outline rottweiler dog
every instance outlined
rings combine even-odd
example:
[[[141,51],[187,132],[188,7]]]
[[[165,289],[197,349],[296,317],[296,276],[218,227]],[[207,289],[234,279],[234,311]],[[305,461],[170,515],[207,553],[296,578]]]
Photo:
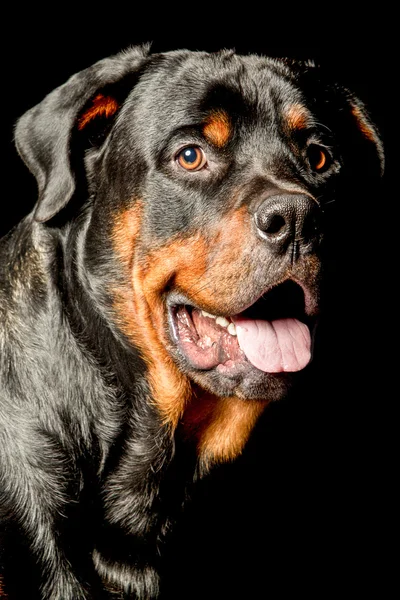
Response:
[[[318,65],[225,51],[212,53],[183,50],[152,54],[145,46],[133,47],[77,73],[19,119],[14,132],[17,151],[37,181],[38,199],[31,213],[0,241],[0,486],[2,593],[8,599],[77,600],[116,598],[157,599],[162,592],[162,553],[192,485],[214,466],[239,456],[267,404],[283,398],[308,369],[314,350],[315,330],[324,301],[325,259],[332,230],[347,224],[332,215],[338,206],[351,213],[354,191],[378,181],[384,168],[381,138],[363,103],[345,87],[327,80]]]

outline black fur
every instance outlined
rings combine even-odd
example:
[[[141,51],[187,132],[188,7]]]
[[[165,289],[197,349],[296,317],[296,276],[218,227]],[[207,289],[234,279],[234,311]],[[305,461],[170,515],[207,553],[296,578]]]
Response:
[[[113,307],[112,289],[124,284],[124,273],[112,241],[115,217],[139,199],[146,205],[139,235],[142,258],[153,248],[163,248],[172,238],[207,230],[208,223],[217,223],[237,206],[258,207],[260,197],[280,182],[292,182],[317,198],[322,206],[319,235],[327,239],[339,215],[353,210],[345,201],[362,180],[365,187],[378,178],[383,166],[383,150],[378,134],[361,102],[343,88],[326,82],[316,66],[253,56],[240,57],[231,52],[211,54],[182,51],[150,56],[146,48],[133,48],[78,73],[18,120],[15,136],[19,153],[38,182],[38,201],[33,211],[0,242],[0,446],[1,588],[8,599],[79,600],[117,598],[156,599],[159,595],[164,544],[195,479],[205,471],[199,467],[195,446],[164,420],[152,398],[146,356],[122,331]],[[188,180],[188,174],[175,172],[171,157],[182,143],[203,144],[200,124],[210,110],[226,110],[233,120],[233,140],[213,154],[214,172]],[[283,106],[302,102],[314,116],[315,132],[332,154],[332,168],[318,175],[308,170],[304,156],[306,132],[285,133],[279,118]],[[253,398],[279,399],[292,386],[292,377],[270,379],[256,376],[240,389]],[[171,357],[189,380],[219,396],[234,394],[230,385],[214,374],[195,373],[172,348]],[[117,98],[118,110],[107,119],[100,115],[80,131],[78,122],[99,92]],[[262,277],[254,266],[254,279]]]

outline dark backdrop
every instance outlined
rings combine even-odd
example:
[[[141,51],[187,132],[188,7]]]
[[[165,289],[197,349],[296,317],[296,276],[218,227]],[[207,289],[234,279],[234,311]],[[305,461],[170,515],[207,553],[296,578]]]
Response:
[[[360,596],[363,590],[381,598],[393,563],[386,548],[391,536],[391,456],[395,369],[394,351],[387,350],[391,298],[394,288],[390,257],[394,248],[393,225],[395,212],[393,194],[394,169],[390,136],[394,104],[391,69],[388,59],[392,52],[390,26],[393,16],[378,14],[350,16],[337,11],[317,19],[310,5],[272,15],[267,5],[259,15],[254,7],[242,7],[232,22],[225,7],[217,19],[212,5],[192,6],[193,16],[187,17],[188,6],[171,6],[168,18],[154,9],[154,16],[138,16],[134,10],[121,12],[119,5],[93,6],[93,13],[106,12],[97,22],[59,6],[58,15],[19,15],[17,8],[5,29],[13,38],[3,39],[1,156],[2,160],[2,181],[0,233],[4,233],[31,208],[35,200],[35,184],[17,156],[11,139],[16,118],[76,71],[131,44],[152,41],[154,51],[185,48],[215,51],[222,47],[236,48],[238,52],[258,52],[273,56],[313,58],[359,94],[380,127],[388,149],[388,170],[382,191],[373,203],[361,208],[376,215],[369,229],[358,233],[357,241],[365,250],[351,301],[347,303],[347,289],[341,290],[342,303],[334,323],[336,340],[332,348],[332,369],[326,367],[318,374],[315,392],[302,389],[300,394],[268,409],[242,457],[234,464],[217,469],[199,488],[178,530],[173,552],[168,560],[168,596],[176,599],[293,597],[299,593],[322,598],[330,594]],[[184,21],[172,27],[171,11]],[[242,14],[251,8],[252,16]]]
[[[274,56],[287,56],[304,59],[312,58],[331,71],[332,75],[355,90],[365,102],[386,138],[388,98],[393,92],[387,77],[388,61],[393,59],[393,39],[387,29],[391,19],[390,15],[358,15],[353,19],[346,13],[331,13],[325,19],[316,17],[309,5],[307,13],[299,9],[294,13],[289,9],[273,14],[230,16],[213,12],[205,17],[203,7],[197,7],[198,15],[188,18],[183,9],[177,11],[175,24],[170,15],[161,16],[156,8],[157,23],[152,23],[147,10],[137,21],[125,10],[121,15],[114,13],[91,22],[90,18],[61,12],[56,20],[51,14],[39,14],[35,8],[32,14],[24,15],[22,26],[19,22],[18,8],[9,7],[10,21],[4,20],[1,44],[3,48],[2,76],[3,80],[1,99],[3,123],[1,138],[1,152],[7,191],[2,203],[7,213],[0,219],[0,236],[14,222],[31,209],[35,190],[25,168],[17,157],[12,143],[13,127],[17,118],[56,86],[62,84],[70,75],[100,59],[133,44],[151,42],[154,51],[183,48],[214,51],[223,48],[234,48],[239,52],[256,52]],[[177,25],[178,17],[184,19]]]

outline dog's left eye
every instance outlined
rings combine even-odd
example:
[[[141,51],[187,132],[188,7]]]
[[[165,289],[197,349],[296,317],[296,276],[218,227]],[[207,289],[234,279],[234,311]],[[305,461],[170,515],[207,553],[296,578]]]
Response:
[[[330,167],[331,163],[331,158],[327,150],[317,144],[311,144],[307,150],[307,156],[310,166],[314,171],[318,173],[322,173],[326,171]]]
[[[183,149],[179,152],[176,158],[179,165],[186,170],[191,171],[197,171],[204,167],[207,162],[207,160],[203,150],[197,146],[191,146]]]

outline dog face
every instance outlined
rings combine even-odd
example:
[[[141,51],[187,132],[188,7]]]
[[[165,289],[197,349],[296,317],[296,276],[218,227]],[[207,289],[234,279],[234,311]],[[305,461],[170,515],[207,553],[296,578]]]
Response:
[[[148,57],[146,49],[135,49],[97,64],[74,77],[21,119],[15,132],[19,151],[38,180],[40,197],[33,217],[50,226],[65,213],[64,230],[73,231],[85,275],[81,280],[117,338],[126,346],[138,351],[148,372],[152,396],[166,421],[175,425],[185,412],[189,390],[202,390],[209,398],[240,399],[242,406],[258,406],[286,394],[297,372],[305,368],[311,359],[313,332],[320,309],[327,207],[364,171],[378,176],[384,156],[379,138],[362,104],[346,90],[325,84],[315,67],[252,56],[240,57],[231,52],[211,54],[182,51]],[[78,217],[61,210],[73,198],[83,206]]]

